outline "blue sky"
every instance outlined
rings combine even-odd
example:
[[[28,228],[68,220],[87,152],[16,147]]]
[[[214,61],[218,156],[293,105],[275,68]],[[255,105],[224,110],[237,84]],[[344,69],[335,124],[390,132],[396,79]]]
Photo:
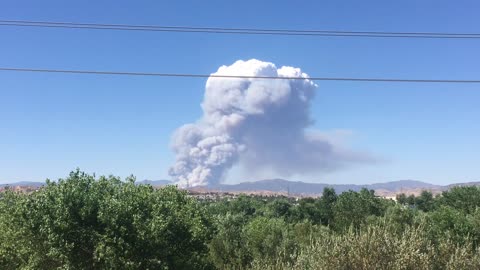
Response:
[[[181,125],[200,118],[205,79],[155,78],[0,72],[0,182],[53,179],[66,176],[76,166],[88,172],[123,176],[134,174],[140,179],[164,179],[173,160],[169,145],[171,133]],[[389,77],[431,79],[480,79],[480,40],[414,39],[387,39],[312,37],[256,36],[23,28],[0,26],[0,66],[15,67],[192,73],[212,73],[221,65],[228,65],[239,59],[255,58],[277,64],[299,67],[312,76],[353,77]],[[356,82],[319,82],[319,89],[312,108],[315,128],[327,131],[339,129],[352,131],[349,143],[353,148],[371,152],[385,160],[380,164],[360,166],[307,178],[295,177],[300,180],[333,183],[368,183],[404,179],[415,179],[439,184],[480,180],[479,151],[480,85],[364,83]],[[299,3],[288,1],[43,1],[5,0],[0,3],[0,19],[131,24],[262,28],[323,29],[363,31],[442,32],[478,32],[480,3],[476,1],[415,1],[303,1]],[[244,181],[240,175],[230,174],[228,182]]]

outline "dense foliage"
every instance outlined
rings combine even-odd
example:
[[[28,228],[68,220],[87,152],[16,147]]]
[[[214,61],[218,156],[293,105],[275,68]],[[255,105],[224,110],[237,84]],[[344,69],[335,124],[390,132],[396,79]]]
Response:
[[[206,255],[208,251],[207,243],[211,238],[213,226],[203,207],[180,191],[173,187],[156,190],[149,186],[135,185],[133,178],[123,182],[114,177],[102,177],[96,181],[92,176],[77,171],[70,174],[69,178],[56,183],[48,182],[46,187],[37,192],[27,195],[10,192],[5,193],[0,202],[0,269],[201,269],[208,266]]]
[[[397,195],[397,202],[375,196],[374,192],[364,189],[358,192],[350,191],[337,195],[333,189],[326,188],[322,197],[297,199],[282,197],[237,196],[214,200],[197,199],[173,187],[158,189],[142,185],[135,185],[133,177],[122,181],[115,177],[101,177],[97,179],[76,170],[67,179],[47,183],[46,187],[29,194],[7,191],[0,196],[0,269],[480,269],[480,187],[455,187],[437,196],[425,191],[418,196]]]

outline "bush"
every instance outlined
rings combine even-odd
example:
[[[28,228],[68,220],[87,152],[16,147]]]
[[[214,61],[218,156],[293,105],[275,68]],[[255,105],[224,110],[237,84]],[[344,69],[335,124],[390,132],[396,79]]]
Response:
[[[417,227],[409,227],[400,235],[392,231],[388,224],[382,225],[378,224],[362,228],[358,231],[351,229],[342,234],[327,234],[312,244],[302,248],[297,258],[292,262],[277,261],[275,264],[258,261],[253,264],[253,269],[335,269],[356,270],[379,269],[391,270],[410,269],[480,269],[480,249],[473,249],[470,245],[460,246],[446,240],[441,240],[438,246],[433,245],[425,233],[424,225]]]

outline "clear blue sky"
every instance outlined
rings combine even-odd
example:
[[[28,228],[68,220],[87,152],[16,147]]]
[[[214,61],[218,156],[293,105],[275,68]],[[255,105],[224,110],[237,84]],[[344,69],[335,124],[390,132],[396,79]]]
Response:
[[[177,127],[200,118],[205,79],[193,79],[99,76],[0,72],[0,182],[53,179],[66,176],[70,170],[79,167],[85,171],[123,176],[134,174],[140,179],[164,179],[173,160],[169,145],[170,136]],[[312,76],[357,77],[390,77],[436,79],[480,79],[480,40],[392,39],[217,35],[0,27],[0,66],[15,67],[193,73],[213,73],[220,65],[232,63],[236,60],[255,58],[277,64],[300,67]],[[480,85],[319,82],[319,90],[312,110],[316,128],[323,130],[345,129],[353,132],[350,142],[353,148],[370,151],[386,160],[381,164],[362,166],[303,180],[333,183],[366,183],[405,179],[416,179],[441,184],[454,182],[480,180],[479,151]],[[207,1],[99,1],[4,0],[0,4],[0,19],[37,20],[103,23],[227,27],[322,29],[365,31],[480,32],[480,3],[476,1],[410,0],[398,1]],[[231,174],[229,182],[242,180]]]

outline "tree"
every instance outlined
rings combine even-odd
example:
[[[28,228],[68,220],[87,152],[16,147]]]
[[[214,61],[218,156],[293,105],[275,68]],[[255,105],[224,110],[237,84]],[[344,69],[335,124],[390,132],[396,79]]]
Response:
[[[210,219],[196,201],[187,197],[186,193],[171,186],[157,191],[150,186],[135,185],[133,177],[124,182],[114,176],[95,178],[77,170],[66,179],[48,183],[39,191],[29,195],[11,193],[0,205],[0,218],[2,227],[12,228],[4,235],[0,253],[3,269],[15,268],[44,269],[62,268],[67,269],[201,269],[209,266],[205,258],[208,251],[207,244],[213,233]]]
[[[245,232],[244,236],[246,239],[247,245],[252,255],[253,260],[258,260],[267,261],[272,263],[279,257],[285,257],[283,259],[293,253],[295,246],[294,240],[292,242],[290,231],[288,226],[283,219],[261,217],[257,217],[250,222],[245,228]]]
[[[407,197],[405,193],[401,193],[396,195],[396,199],[397,203],[401,204],[402,205],[406,205],[407,203]]]
[[[444,191],[439,199],[439,205],[449,206],[462,211],[468,214],[473,214],[477,208],[480,208],[480,187],[474,186],[466,186],[462,187],[454,187],[448,191]]]
[[[478,221],[478,216],[466,215],[462,210],[453,208],[449,206],[442,206],[436,210],[429,213],[427,217],[429,222],[429,230],[428,230],[430,237],[433,241],[437,241],[440,239],[445,239],[452,240],[456,244],[465,244],[471,241],[476,245],[480,239],[480,227]]]
[[[269,215],[273,217],[280,218],[284,218],[288,216],[292,205],[287,199],[283,198],[279,199],[275,199],[268,204],[267,206]]]
[[[326,187],[323,191],[322,196],[322,197],[318,199],[317,204],[319,209],[320,217],[321,224],[327,226],[332,224],[333,223],[334,213],[334,206],[336,202],[338,197],[334,189]]]
[[[259,214],[257,210],[261,209],[264,205],[263,206],[264,203],[260,201],[253,197],[252,197],[242,194],[235,200],[230,203],[230,205],[229,209],[232,214],[242,214],[246,216],[251,217],[256,216],[254,215]]]
[[[227,212],[226,214],[218,216],[217,221],[217,225],[218,231],[210,243],[210,259],[218,269],[244,269],[252,262],[252,255],[247,246],[247,241],[244,235],[244,227],[247,221],[244,217],[244,215],[238,214],[233,215]]]
[[[297,222],[307,220],[311,221],[316,224],[320,224],[321,220],[320,211],[320,209],[317,204],[315,199],[311,198],[302,198],[301,200],[300,198],[298,205],[292,210],[292,214],[291,221]]]
[[[424,191],[421,192],[420,196],[416,197],[415,200],[415,204],[419,210],[426,212],[433,210],[434,206],[434,199],[432,193],[424,190]]]
[[[406,200],[407,204],[407,205],[411,206],[415,206],[415,196],[412,194],[408,196]]]
[[[375,197],[373,190],[362,188],[360,192],[348,191],[339,195],[334,207],[334,226],[336,230],[341,231],[346,229],[351,225],[358,229],[368,216],[373,215],[378,216],[382,216],[387,206],[380,198]]]
[[[404,232],[406,228],[413,225],[414,221],[414,217],[417,210],[399,205],[394,205],[389,207],[388,207],[386,211],[384,216],[378,219],[383,220],[390,227],[393,232],[400,234]]]

